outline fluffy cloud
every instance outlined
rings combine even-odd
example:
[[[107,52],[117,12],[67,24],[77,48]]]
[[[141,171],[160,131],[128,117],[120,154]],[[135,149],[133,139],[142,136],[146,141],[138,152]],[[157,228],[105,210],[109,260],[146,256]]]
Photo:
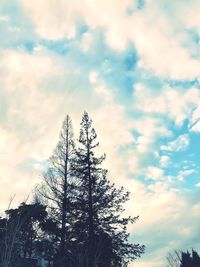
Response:
[[[188,147],[189,143],[189,136],[186,134],[182,135],[180,135],[177,139],[168,143],[168,145],[164,146],[166,145],[161,146],[161,148],[159,149],[166,151],[182,151],[184,150]]]
[[[199,77],[199,69],[200,65],[198,61],[190,56],[190,52],[182,45],[180,39],[176,37],[178,31],[174,32],[173,26],[171,22],[171,18],[167,17],[157,2],[148,1],[142,11],[136,9],[136,4],[129,0],[123,1],[117,1],[111,0],[106,2],[98,1],[72,1],[55,1],[47,2],[38,0],[33,2],[29,2],[21,0],[22,5],[30,16],[35,26],[36,33],[43,38],[51,40],[61,39],[65,37],[70,38],[74,38],[76,33],[76,26],[80,21],[84,21],[91,29],[100,28],[104,30],[105,34],[105,39],[110,47],[116,50],[122,51],[126,49],[128,43],[132,43],[135,47],[140,58],[139,62],[139,66],[153,70],[158,75],[175,79],[190,79]],[[87,34],[83,49],[87,51],[88,36]]]
[[[147,178],[154,180],[159,180],[163,178],[164,174],[162,169],[152,166],[149,166],[147,172]]]
[[[190,119],[192,124],[199,118],[199,111],[198,107],[200,102],[200,91],[196,88],[191,88],[187,90],[183,90],[172,88],[166,88],[162,90],[154,92],[155,91],[141,84],[137,84],[134,88],[134,97],[135,101],[134,102],[137,108],[148,114],[159,114],[168,118],[175,121],[176,125],[182,125],[185,119]]]
[[[16,201],[20,200],[21,196],[26,197],[28,193],[27,188],[31,191],[41,175],[44,161],[50,156],[57,142],[59,129],[66,113],[70,112],[74,113],[76,125],[78,127],[81,114],[85,106],[84,93],[75,91],[74,77],[78,75],[73,69],[71,71],[71,64],[67,65],[63,60],[44,49],[32,53],[28,53],[21,49],[15,50],[4,50],[1,54],[1,60],[0,67],[1,73],[0,77],[1,91],[1,107],[2,111],[0,119],[0,157],[2,166],[0,173],[2,184],[2,188],[8,188],[8,183],[10,186],[6,196],[2,194],[1,199],[2,209],[6,208],[9,196],[16,192]],[[82,83],[82,89],[89,85],[85,82],[86,84]],[[75,101],[78,106],[74,105]]]
[[[198,105],[194,111],[193,111],[190,123],[191,127],[191,131],[199,133],[197,132],[200,132],[200,106]]]
[[[141,239],[143,235],[145,235],[144,242],[146,245],[146,255],[143,256],[141,260],[136,261],[135,266],[155,266],[166,266],[166,258],[167,254],[175,249],[179,250],[180,249],[187,250],[189,244],[199,250],[199,244],[195,234],[198,229],[199,207],[199,203],[196,202],[190,193],[181,193],[166,190],[165,185],[157,182],[154,186],[155,191],[151,193],[140,189],[140,193],[136,190],[132,209],[135,205],[140,210],[140,219],[138,223],[132,226],[132,230],[135,235],[133,235],[134,240]],[[157,250],[153,249],[155,243],[157,248]],[[185,214],[191,214],[191,216],[185,216]],[[166,229],[168,229],[167,234],[165,234]],[[177,239],[173,239],[175,235]],[[144,234],[141,234],[142,230]]]
[[[85,107],[94,120],[94,127],[96,128],[101,146],[100,150],[108,154],[107,166],[111,170],[110,175],[119,185],[123,184],[123,178],[127,173],[124,163],[124,155],[120,157],[118,150],[124,144],[128,144],[136,141],[130,131],[131,127],[131,123],[125,118],[123,106],[114,102],[112,95],[106,87],[99,81],[97,71],[91,71],[88,78],[88,84],[81,83],[81,90],[71,92],[70,81],[75,79],[78,74],[73,72],[64,61],[44,49],[29,54],[22,50],[15,51],[11,50],[5,51],[1,56],[1,63],[0,67],[3,74],[0,78],[2,89],[2,100],[8,105],[5,107],[6,119],[3,119],[2,127],[0,131],[1,140],[0,144],[1,152],[0,157],[4,166],[1,170],[1,176],[5,181],[5,186],[15,177],[16,181],[7,193],[10,195],[13,192],[20,196],[25,194],[27,190],[27,184],[31,184],[33,187],[42,171],[43,162],[50,156],[57,142],[59,129],[62,121],[68,111],[72,116],[75,128],[78,129],[81,115]],[[90,96],[91,103],[88,102],[88,91],[84,90],[88,85],[97,87]],[[7,199],[2,200],[4,208]],[[10,158],[12,158],[12,169],[10,163]],[[118,168],[113,168],[113,163]],[[67,80],[68,88],[65,88]],[[130,159],[132,155],[128,153]],[[57,86],[56,90],[53,85]]]
[[[164,125],[162,119],[150,117],[147,117],[143,116],[145,117],[140,117],[140,119],[136,119],[132,121],[132,126],[133,130],[139,134],[138,138],[136,140],[137,149],[140,153],[144,153],[150,151],[155,143],[156,143],[161,136],[169,137],[171,135],[171,131],[167,128],[167,125]]]
[[[5,190],[8,196],[1,195],[1,200],[2,208],[6,208],[9,196],[15,193],[17,194],[16,201],[19,201],[20,196],[26,197],[31,192],[27,192],[27,188],[31,189],[38,180],[39,175],[41,172],[36,164],[42,165],[41,160],[45,159],[53,147],[41,137],[44,135],[54,136],[53,132],[48,130],[48,125],[45,121],[49,115],[53,116],[56,112],[55,104],[60,102],[60,98],[52,93],[47,97],[43,91],[45,79],[48,85],[48,76],[60,73],[60,68],[57,69],[51,57],[45,56],[40,57],[36,55],[29,55],[21,51],[5,51],[1,56],[1,63],[0,65],[1,73],[0,81],[2,90],[1,93],[1,99],[5,106],[4,117],[1,118],[1,128],[0,132],[1,142],[1,150],[0,155],[2,167],[1,172],[2,188],[9,186],[9,190]],[[11,182],[14,178],[15,183]]]
[[[166,168],[169,164],[170,160],[170,157],[166,155],[164,155],[160,157],[160,162],[159,160],[160,165],[162,168]]]
[[[200,23],[198,17],[198,12],[200,8],[200,5],[198,0],[192,0],[190,3],[190,5],[186,4],[188,3],[184,1],[181,3],[180,1],[180,5],[182,12],[177,15],[178,20],[180,21],[185,28],[190,29],[194,29],[198,32],[200,32]]]
[[[49,2],[41,1],[37,0],[33,3],[22,0],[20,1],[26,10],[27,10],[35,24],[36,30],[37,33],[44,38],[51,39],[58,39],[63,38],[66,36],[69,38],[75,36],[76,22],[80,21],[81,19],[93,29],[97,27],[103,27],[108,28],[112,24],[116,22],[117,17],[120,21],[126,15],[127,9],[129,5],[133,6],[133,2],[129,0],[123,1],[125,2],[111,0],[106,2],[86,0],[81,2],[78,0],[72,2],[70,1],[53,1]]]
[[[195,170],[193,169],[187,169],[185,170],[181,170],[178,175],[178,179],[181,181],[182,181],[186,178],[185,177],[192,175],[191,174],[195,173]]]

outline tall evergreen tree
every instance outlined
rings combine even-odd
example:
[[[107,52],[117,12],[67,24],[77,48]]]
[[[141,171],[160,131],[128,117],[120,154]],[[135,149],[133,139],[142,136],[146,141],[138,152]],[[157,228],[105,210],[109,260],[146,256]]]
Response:
[[[55,150],[49,161],[48,169],[44,175],[44,181],[43,185],[38,188],[39,196],[46,200],[50,209],[50,211],[52,222],[47,225],[51,225],[58,226],[53,228],[58,233],[55,233],[59,239],[58,242],[59,249],[58,250],[58,258],[63,262],[58,262],[59,266],[65,266],[67,260],[65,256],[66,255],[67,247],[70,243],[69,233],[70,229],[70,207],[73,194],[74,182],[71,173],[71,163],[73,156],[74,150],[74,146],[72,124],[70,117],[67,115],[63,123],[60,135],[59,141]]]
[[[101,166],[105,158],[105,155],[98,157],[95,154],[95,149],[100,144],[96,141],[97,135],[92,125],[92,122],[85,111],[82,118],[79,142],[80,147],[76,151],[76,157],[73,163],[73,168],[74,174],[79,181],[79,195],[77,199],[77,222],[74,227],[76,228],[85,232],[83,236],[78,235],[77,239],[86,249],[86,253],[87,257],[86,264],[87,267],[96,267],[98,263],[98,267],[109,267],[126,266],[130,260],[134,259],[139,256],[144,252],[144,246],[129,243],[128,239],[127,226],[129,222],[134,223],[138,217],[131,218],[131,217],[126,218],[120,217],[124,210],[123,205],[129,198],[129,193],[125,192],[123,188],[116,189],[114,185],[109,182],[107,178],[107,170],[103,169]]]

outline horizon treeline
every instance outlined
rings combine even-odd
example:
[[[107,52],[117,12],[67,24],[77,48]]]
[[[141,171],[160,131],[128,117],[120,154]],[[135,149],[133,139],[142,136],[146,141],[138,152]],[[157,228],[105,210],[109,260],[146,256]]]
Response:
[[[167,267],[200,267],[200,257],[198,253],[193,249],[190,251],[192,252],[188,251],[174,251],[173,253],[169,253],[167,257],[167,261],[168,263]]]
[[[118,188],[107,179],[107,170],[102,167],[102,164],[105,159],[105,155],[97,156],[96,149],[99,145],[96,132],[92,125],[92,121],[89,116],[85,111],[82,117],[80,132],[78,142],[75,142],[73,131],[72,122],[68,114],[63,123],[58,143],[52,155],[49,159],[47,168],[43,176],[43,181],[37,185],[34,194],[34,200],[31,204],[23,203],[16,209],[9,208],[6,212],[6,216],[0,219],[0,266],[5,267],[45,266],[52,267],[126,267],[133,260],[141,256],[145,249],[144,245],[134,244],[129,241],[129,234],[127,230],[128,223],[135,223],[138,217],[123,217],[124,205],[129,198],[129,194],[123,187]]]

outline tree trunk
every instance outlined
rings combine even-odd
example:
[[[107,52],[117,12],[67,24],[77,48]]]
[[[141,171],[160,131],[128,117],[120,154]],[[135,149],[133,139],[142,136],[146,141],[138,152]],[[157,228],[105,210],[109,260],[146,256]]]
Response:
[[[61,242],[61,251],[60,256],[61,256],[63,260],[62,261],[61,267],[65,267],[66,266],[65,262],[66,264],[66,218],[67,200],[67,186],[68,180],[67,182],[68,176],[68,163],[69,145],[69,118],[67,115],[66,126],[66,131],[65,148],[66,148],[65,153],[64,180],[63,190],[63,194],[62,213],[62,217]]]
[[[88,247],[88,267],[94,267],[94,253],[93,249],[94,243],[94,231],[93,212],[93,208],[92,189],[92,179],[91,175],[90,156],[90,148],[88,134],[88,129],[87,131],[87,152],[88,176],[88,193],[89,215],[89,228]]]

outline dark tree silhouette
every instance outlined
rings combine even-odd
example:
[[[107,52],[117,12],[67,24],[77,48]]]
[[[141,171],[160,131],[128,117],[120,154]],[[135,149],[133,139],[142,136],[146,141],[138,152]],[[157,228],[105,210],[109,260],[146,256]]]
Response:
[[[48,169],[44,175],[44,181],[43,185],[37,188],[37,195],[41,198],[45,199],[47,204],[50,209],[50,217],[52,218],[51,225],[55,224],[57,228],[54,228],[54,237],[57,236],[58,245],[57,254],[57,259],[59,259],[59,266],[65,266],[67,259],[65,256],[66,255],[67,245],[69,246],[70,241],[70,237],[69,233],[70,229],[70,210],[71,200],[73,196],[73,190],[75,186],[73,178],[71,174],[71,161],[73,157],[74,150],[74,146],[72,124],[70,117],[67,115],[63,123],[58,144],[54,152],[49,161]]]
[[[102,168],[102,164],[105,158],[105,155],[98,157],[95,152],[98,146],[96,131],[92,128],[92,122],[85,111],[82,118],[79,140],[79,147],[76,149],[74,144],[71,120],[68,115],[63,124],[58,144],[52,156],[49,161],[47,170],[44,174],[44,182],[36,189],[36,198],[47,206],[48,216],[41,224],[41,228],[43,232],[43,236],[37,246],[44,252],[45,257],[53,267],[118,267],[127,266],[128,262],[140,256],[144,251],[144,247],[139,244],[131,244],[129,241],[129,235],[127,231],[127,225],[136,221],[138,217],[123,218],[123,205],[129,198],[129,193],[125,191],[123,187],[118,189],[107,180],[107,170]]]
[[[97,136],[95,131],[92,127],[92,122],[85,111],[82,118],[79,142],[79,147],[76,151],[76,157],[73,163],[73,168],[74,174],[79,180],[79,194],[77,200],[77,205],[76,210],[78,220],[75,225],[76,232],[78,233],[77,238],[81,244],[84,244],[87,252],[87,267],[124,266],[131,260],[141,255],[144,251],[144,246],[129,243],[128,239],[127,226],[129,222],[132,223],[136,221],[138,217],[131,218],[131,217],[126,218],[120,217],[124,210],[123,205],[129,198],[129,193],[125,192],[123,188],[116,189],[114,185],[109,182],[107,178],[107,170],[103,169],[101,165],[105,158],[105,155],[98,157],[95,154],[95,150],[99,144],[96,140]],[[80,232],[85,232],[81,236]]]
[[[192,250],[192,258],[194,267],[200,267],[200,257],[196,251]]]
[[[175,251],[174,253],[169,253],[167,257],[168,265],[170,267],[200,267],[200,258],[198,254],[195,250],[192,249],[192,252],[186,251],[187,252],[182,251],[178,252],[179,251]]]
[[[48,261],[48,267],[127,267],[129,262],[140,256],[144,251],[144,246],[137,244],[133,244],[129,242],[129,235],[127,231],[127,225],[136,221],[139,217],[123,217],[124,208],[123,205],[129,198],[129,193],[125,191],[123,187],[117,189],[107,178],[107,171],[102,166],[105,156],[97,156],[97,149],[98,145],[96,132],[92,126],[92,122],[85,111],[82,118],[79,140],[79,147],[76,149],[74,144],[71,120],[68,115],[63,123],[58,144],[55,149],[53,155],[48,162],[48,166],[44,175],[44,180],[42,184],[36,187],[35,202],[31,204],[22,203],[17,209],[7,209],[5,218],[0,218],[0,266],[7,267],[35,267],[37,259],[41,257]],[[193,252],[192,256],[196,264],[198,264],[199,258],[197,253]]]
[[[192,249],[192,253],[188,252],[190,251],[185,252],[181,252],[181,260],[180,267],[200,267],[200,258],[197,252],[193,250]]]
[[[22,203],[19,207],[15,209],[10,209],[6,210],[6,218],[1,219],[0,222],[1,229],[0,231],[1,235],[0,244],[1,249],[0,256],[0,260],[1,266],[8,267],[14,266],[18,266],[23,267],[27,259],[31,260],[33,254],[36,250],[36,244],[39,240],[38,232],[39,232],[40,225],[44,220],[47,215],[46,209],[47,208],[38,203],[32,204],[28,204]]]

